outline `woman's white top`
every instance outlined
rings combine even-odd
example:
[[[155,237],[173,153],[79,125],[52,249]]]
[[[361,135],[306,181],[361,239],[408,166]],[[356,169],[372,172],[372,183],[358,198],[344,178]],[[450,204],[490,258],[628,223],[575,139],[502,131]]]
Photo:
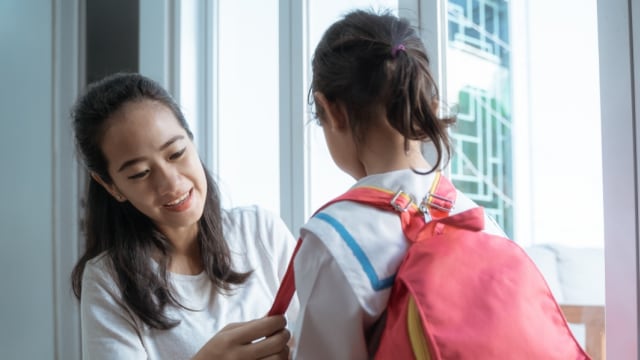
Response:
[[[295,281],[300,307],[297,324],[294,334],[297,344],[295,359],[310,359],[355,360],[368,358],[366,339],[366,333],[379,318],[386,307],[393,279],[409,245],[403,234],[398,214],[348,201],[344,201],[330,205],[308,221],[303,227],[301,233],[303,242],[294,262]],[[429,191],[435,174],[424,175],[416,174],[411,170],[401,170],[368,176],[358,181],[354,186],[374,186],[396,191],[401,190],[409,194],[419,203]],[[473,201],[458,191],[452,215],[477,206]],[[485,231],[505,236],[502,230],[491,218],[485,217]]]
[[[195,311],[167,306],[167,313],[170,318],[180,320],[180,324],[170,330],[157,330],[148,327],[125,305],[108,264],[110,260],[103,254],[87,262],[83,275],[81,299],[82,359],[189,359],[215,334],[229,323],[253,320],[265,316],[271,305],[295,245],[292,235],[280,218],[258,207],[243,207],[222,212],[224,235],[231,251],[234,270],[242,272],[254,270],[247,282],[236,287],[231,295],[222,295],[216,292],[212,283],[204,272],[194,276],[169,273],[169,279],[181,304]],[[295,318],[299,307],[295,298],[287,315],[290,322]]]

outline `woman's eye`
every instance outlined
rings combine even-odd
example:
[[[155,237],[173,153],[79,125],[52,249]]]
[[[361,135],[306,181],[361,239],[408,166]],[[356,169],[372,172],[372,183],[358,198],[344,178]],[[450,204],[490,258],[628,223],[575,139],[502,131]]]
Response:
[[[130,179],[139,179],[143,177],[150,172],[148,171],[150,170],[146,170],[135,174],[128,177]]]
[[[181,150],[175,153],[174,153],[170,156],[170,160],[175,160],[179,158],[183,155],[186,150],[186,147]]]

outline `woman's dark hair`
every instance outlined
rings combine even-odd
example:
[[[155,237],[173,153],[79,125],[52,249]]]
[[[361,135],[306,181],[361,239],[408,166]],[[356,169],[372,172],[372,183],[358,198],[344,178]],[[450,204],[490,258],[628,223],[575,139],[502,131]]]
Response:
[[[380,111],[384,110],[391,126],[404,136],[406,151],[409,146],[409,140],[431,141],[435,147],[437,158],[432,171],[441,167],[445,151],[448,161],[451,155],[452,147],[446,128],[456,121],[453,117],[439,118],[436,113],[439,105],[438,90],[429,68],[429,61],[424,45],[416,32],[407,20],[399,18],[388,11],[377,13],[371,11],[355,10],[346,15],[327,30],[317,46],[312,61],[312,82],[309,93],[310,105],[314,92],[320,92],[330,101],[340,101],[346,106],[349,117],[349,123],[356,141],[361,141],[370,125],[369,121]]]
[[[171,243],[155,226],[151,220],[128,202],[118,202],[99,184],[89,176],[86,199],[86,215],[84,221],[84,234],[86,238],[86,249],[74,268],[71,276],[73,289],[76,297],[80,298],[83,272],[87,261],[103,253],[108,256],[124,301],[144,323],[153,328],[166,329],[176,326],[179,322],[166,316],[164,310],[167,305],[183,307],[172,294],[168,280],[167,266],[173,249]],[[179,107],[166,90],[152,80],[138,74],[118,73],[90,85],[84,95],[78,99],[72,111],[72,116],[77,150],[88,171],[100,176],[106,183],[111,183],[107,161],[101,147],[107,124],[112,115],[127,103],[145,100],[156,101],[168,106],[191,139],[193,136]],[[197,238],[204,269],[219,291],[231,290],[232,285],[244,283],[251,273],[238,273],[233,270],[228,246],[223,236],[220,201],[216,185],[206,169],[207,191],[203,215],[199,221]],[[152,265],[151,256],[154,251],[161,256],[156,270]]]

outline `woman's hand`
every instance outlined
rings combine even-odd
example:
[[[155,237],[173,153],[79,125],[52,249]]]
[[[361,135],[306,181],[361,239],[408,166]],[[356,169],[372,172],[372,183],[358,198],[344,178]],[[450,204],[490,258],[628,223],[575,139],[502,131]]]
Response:
[[[289,348],[287,344],[290,338],[290,332],[285,328],[286,322],[284,316],[277,315],[240,323],[233,323],[226,326],[207,342],[191,360],[217,359],[226,360],[253,360],[257,359],[284,360],[289,359]]]

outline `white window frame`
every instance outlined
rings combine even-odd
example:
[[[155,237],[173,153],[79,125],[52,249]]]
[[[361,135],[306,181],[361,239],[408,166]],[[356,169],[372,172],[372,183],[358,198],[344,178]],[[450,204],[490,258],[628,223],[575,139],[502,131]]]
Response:
[[[638,193],[640,173],[638,142],[640,135],[637,125],[640,106],[640,38],[632,35],[640,33],[640,4],[633,0],[597,0],[598,22],[601,108],[602,124],[605,251],[605,303],[606,355],[608,359],[637,359],[640,353],[638,344],[639,308],[638,296],[639,282],[638,258],[640,257],[639,234],[640,215],[638,209]],[[585,194],[585,196],[598,196],[598,194]]]
[[[53,150],[52,159],[53,181],[52,192],[53,232],[52,236],[53,262],[52,277],[54,294],[52,307],[54,319],[53,338],[55,358],[73,360],[81,358],[79,304],[72,291],[70,282],[72,270],[79,256],[80,246],[80,192],[83,188],[84,174],[77,166],[72,129],[69,113],[70,108],[79,94],[80,84],[84,83],[83,74],[84,40],[84,0],[54,0],[52,7],[54,12],[52,33],[53,43],[53,132],[52,136]]]
[[[280,133],[280,216],[289,227],[295,236],[310,214],[308,188],[309,190],[309,170],[307,166],[309,156],[309,152],[307,144],[308,134],[304,127],[306,110],[307,77],[304,64],[308,62],[307,56],[308,10],[308,0],[279,0],[279,49]]]

